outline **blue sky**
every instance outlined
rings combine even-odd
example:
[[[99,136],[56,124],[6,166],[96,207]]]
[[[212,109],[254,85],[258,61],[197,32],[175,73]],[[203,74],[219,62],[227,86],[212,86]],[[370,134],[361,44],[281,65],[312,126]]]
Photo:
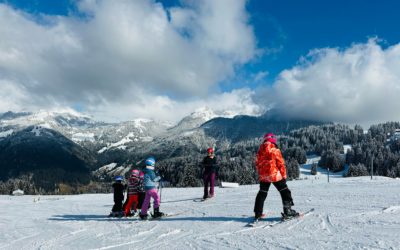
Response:
[[[52,0],[0,0],[8,8],[6,12],[29,13],[30,17],[20,16],[28,20],[35,19],[38,26],[42,20],[51,19],[59,29],[49,29],[48,35],[60,34],[59,30],[67,29],[66,34],[74,34],[71,39],[83,40],[84,49],[90,48],[86,53],[94,50],[97,45],[93,43],[98,35],[107,40],[107,34],[94,33],[88,39],[83,31],[85,22],[78,23],[92,13],[99,22],[107,23],[107,11],[119,10],[117,4],[131,5],[132,15],[158,13],[157,9],[170,15],[170,26],[180,32],[187,32],[192,36],[190,40],[183,36],[179,38],[180,47],[187,45],[193,48],[183,52],[172,45],[170,54],[164,55],[171,57],[173,51],[178,52],[176,67],[186,66],[191,59],[187,52],[196,47],[200,52],[194,56],[193,67],[200,70],[193,75],[191,66],[182,73],[186,77],[168,85],[174,78],[174,67],[166,68],[157,64],[160,58],[151,59],[143,69],[146,73],[137,78],[137,73],[132,75],[127,73],[119,79],[107,79],[112,82],[121,81],[121,88],[116,88],[112,96],[108,96],[106,83],[93,83],[100,79],[105,81],[108,76],[88,76],[76,70],[66,76],[67,80],[59,83],[58,88],[44,85],[36,91],[48,91],[48,100],[64,100],[58,105],[66,105],[79,110],[99,112],[89,107],[95,107],[98,103],[93,96],[83,95],[78,97],[67,93],[75,90],[69,86],[70,81],[81,81],[82,91],[94,92],[105,103],[113,103],[116,95],[126,104],[128,92],[123,89],[128,86],[134,88],[136,92],[151,93],[161,109],[153,112],[164,112],[163,106],[185,105],[194,108],[202,106],[213,98],[220,98],[229,102],[241,102],[242,106],[225,107],[232,109],[243,109],[245,113],[254,114],[274,104],[292,110],[294,103],[278,103],[269,93],[274,89],[273,95],[282,98],[295,99],[306,96],[310,101],[301,105],[303,109],[297,111],[308,118],[319,118],[350,122],[355,113],[369,113],[359,107],[376,106],[375,103],[361,103],[371,95],[366,92],[359,98],[342,90],[353,87],[366,88],[364,79],[368,76],[373,85],[382,80],[379,75],[369,76],[370,68],[379,67],[371,64],[377,58],[385,63],[379,65],[381,72],[393,72],[393,76],[389,78],[397,89],[397,52],[396,48],[400,41],[400,34],[398,30],[400,1],[388,0],[379,1],[353,0],[349,1],[285,0],[280,1],[264,0],[234,1],[235,6],[223,7],[224,1],[192,1],[160,0],[162,7],[149,0],[137,1],[133,4],[128,1],[99,1],[99,4],[89,4],[84,1]],[[340,99],[352,111],[345,115],[331,113],[327,116],[320,115],[331,107],[344,108],[339,104],[319,99],[320,93],[310,94],[314,88],[332,94],[325,98]],[[232,27],[220,25],[231,30],[218,36],[217,28],[208,30],[210,24],[217,26],[224,22],[226,18],[230,18]],[[27,89],[34,85],[22,81],[10,84],[10,88]],[[156,72],[171,73],[171,80],[164,81],[152,76]],[[118,62],[123,64],[125,59],[119,56],[115,47],[100,47],[104,50],[110,49]],[[39,72],[34,70],[28,77],[24,74],[21,79],[34,78]],[[17,23],[21,30],[30,24],[21,21]],[[12,69],[3,69],[9,75],[19,75]],[[292,96],[286,96],[287,89],[296,88]],[[348,69],[352,65],[362,65],[349,73]],[[329,83],[322,87],[316,83],[322,80]],[[35,82],[45,81],[49,78],[40,76]],[[135,116],[142,116],[148,113],[136,111]],[[365,115],[356,120],[364,121],[370,119]],[[84,70],[103,70],[94,66]],[[332,71],[328,75],[318,75],[323,71]],[[37,55],[42,60],[47,60],[39,51]],[[370,120],[388,119],[385,117],[374,117]],[[101,28],[94,21],[92,29]],[[192,84],[186,84],[189,79],[196,79]],[[341,63],[351,65],[340,69]],[[309,109],[319,110],[310,115]],[[214,11],[214,15],[208,15],[207,10]],[[315,51],[310,57],[306,57],[310,51]],[[116,37],[128,35],[121,32]],[[34,106],[46,105],[42,103],[35,103]],[[116,23],[109,27],[112,32]],[[258,104],[259,99],[268,100]],[[336,97],[331,93],[342,93]],[[257,112],[255,106],[262,106]],[[234,99],[244,95],[244,99]],[[120,73],[118,69],[111,74]],[[207,65],[208,60],[214,64]],[[58,15],[65,19],[57,19]],[[332,75],[339,75],[335,79]]]

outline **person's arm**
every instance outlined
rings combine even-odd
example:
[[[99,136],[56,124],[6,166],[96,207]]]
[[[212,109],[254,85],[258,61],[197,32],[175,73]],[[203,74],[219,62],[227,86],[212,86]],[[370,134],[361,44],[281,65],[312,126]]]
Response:
[[[259,169],[263,160],[265,152],[265,148],[262,143],[262,146],[261,144],[256,155],[255,165],[256,167],[257,173],[259,173]]]
[[[212,164],[212,168],[216,174],[218,172],[218,168],[217,161],[216,157],[214,156]]]
[[[283,178],[284,179],[288,178],[287,177],[285,164],[284,159],[280,150],[279,149],[275,149],[274,152],[275,159],[277,167],[281,174]]]
[[[156,175],[155,172],[151,172],[151,176],[150,176],[152,181],[154,182],[158,182],[159,181],[161,177]]]
[[[204,157],[200,165],[202,167],[200,168],[205,168],[206,163],[205,160],[206,162],[206,157]]]

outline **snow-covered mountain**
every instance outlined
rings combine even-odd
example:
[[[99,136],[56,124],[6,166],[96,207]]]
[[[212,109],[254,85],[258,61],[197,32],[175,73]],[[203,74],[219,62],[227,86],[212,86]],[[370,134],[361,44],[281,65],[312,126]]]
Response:
[[[184,118],[174,126],[168,123],[146,119],[138,119],[117,123],[107,123],[95,121],[88,116],[72,110],[41,111],[34,113],[16,113],[8,112],[0,116],[0,142],[31,126],[55,131],[87,150],[97,158],[96,169],[105,167],[108,171],[93,172],[94,176],[101,178],[110,178],[116,174],[122,174],[129,170],[132,163],[139,161],[148,155],[153,155],[161,159],[168,159],[190,155],[194,152],[201,155],[208,147],[213,147],[223,151],[229,150],[232,143],[259,138],[268,130],[280,133],[311,124],[316,124],[315,122],[277,121],[271,121],[262,116],[258,117],[252,116],[238,116],[230,117],[235,113],[229,112],[216,112],[206,107],[197,110]],[[60,145],[66,141],[60,141]]]
[[[82,114],[71,109],[67,109],[63,110],[57,110],[49,111],[41,110],[37,112],[28,112],[14,113],[10,111],[5,113],[0,116],[1,126],[18,126],[22,127],[24,126],[39,125],[43,127],[54,129],[58,127],[89,127],[98,123],[93,121],[89,116]]]
[[[90,180],[90,171],[96,167],[96,158],[90,151],[76,144],[57,131],[36,125],[26,127],[26,128],[13,133],[0,141],[0,179],[5,181],[10,178],[16,178],[22,175],[28,175],[33,174],[33,178],[38,188],[41,187],[50,190],[54,190],[54,185],[60,183],[88,183]]]
[[[127,144],[131,142],[147,141],[151,141],[153,137],[165,131],[170,125],[166,123],[145,119],[136,119],[132,121],[117,123],[107,123],[95,121],[90,117],[73,110],[67,109],[68,110],[42,111],[33,113],[29,112],[19,113],[8,112],[0,115],[0,140],[12,134],[29,126],[38,126],[45,128],[52,129],[61,133],[68,138],[79,144],[91,143],[92,147],[96,149],[100,147],[99,152],[100,153],[112,148],[125,149]]]

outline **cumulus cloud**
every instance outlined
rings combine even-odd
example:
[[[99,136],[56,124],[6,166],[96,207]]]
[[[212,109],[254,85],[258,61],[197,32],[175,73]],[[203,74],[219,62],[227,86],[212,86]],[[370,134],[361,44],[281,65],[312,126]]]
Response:
[[[180,103],[197,98],[204,98],[222,81],[234,76],[235,68],[253,59],[258,54],[254,34],[248,19],[244,0],[233,1],[225,0],[184,1],[182,6],[169,9],[164,8],[162,4],[149,0],[130,1],[126,0],[110,1],[98,1],[84,0],[78,2],[79,16],[41,16],[39,23],[35,17],[4,4],[0,4],[0,68],[1,92],[11,91],[10,85],[15,93],[9,93],[9,99],[15,95],[15,100],[1,103],[0,111],[29,106],[47,107],[57,105],[73,106],[77,102],[88,110],[105,113],[95,108],[108,104],[110,108],[122,106],[137,107],[130,112],[135,116],[135,110],[144,110],[142,96],[146,96],[167,109],[171,103]]]
[[[354,44],[347,49],[331,48],[315,49],[307,56],[301,59],[298,65],[282,72],[272,87],[264,90],[257,98],[264,97],[264,105],[269,105],[279,109],[289,117],[305,118],[340,122],[368,124],[385,121],[400,120],[400,43],[384,49],[377,39],[370,39],[366,44]]]

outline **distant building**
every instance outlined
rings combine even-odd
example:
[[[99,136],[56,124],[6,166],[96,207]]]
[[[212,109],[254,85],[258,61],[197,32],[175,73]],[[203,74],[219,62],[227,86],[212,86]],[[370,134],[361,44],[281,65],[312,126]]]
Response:
[[[347,145],[343,145],[343,148],[344,154],[347,154],[349,150],[353,149],[352,148],[352,145],[350,144],[345,144]]]
[[[19,189],[15,190],[12,192],[12,195],[16,196],[20,196],[24,195],[24,191]]]

